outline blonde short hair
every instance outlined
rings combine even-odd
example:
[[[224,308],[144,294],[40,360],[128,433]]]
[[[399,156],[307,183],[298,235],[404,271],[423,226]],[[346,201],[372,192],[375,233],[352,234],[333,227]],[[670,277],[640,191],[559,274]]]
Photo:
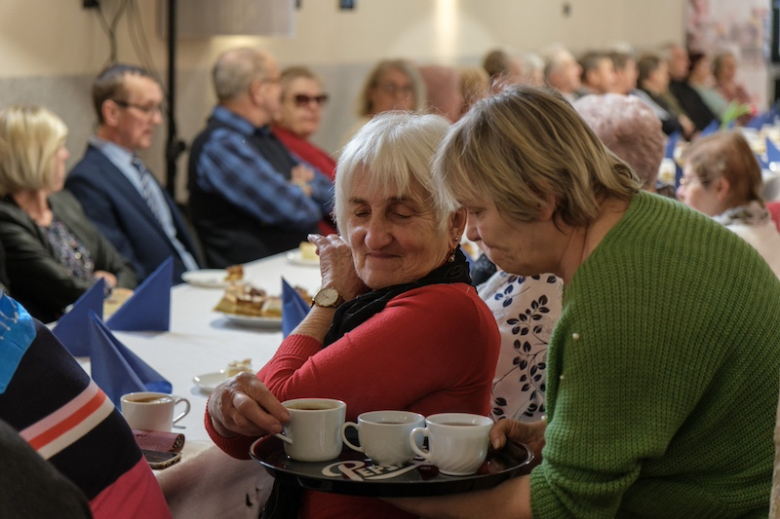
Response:
[[[68,131],[63,121],[56,115],[43,107],[32,105],[17,105],[4,109],[0,114],[0,197],[24,191],[46,189],[53,185],[54,165],[54,156],[64,146]]]
[[[492,199],[506,219],[522,222],[536,221],[547,206],[547,197],[552,196],[556,204],[554,217],[573,227],[584,227],[593,222],[599,213],[601,197],[611,196],[627,200],[640,190],[641,183],[632,169],[605,147],[594,133],[567,102],[558,93],[523,85],[516,85],[477,103],[465,117],[455,124],[440,148],[434,164],[434,179],[449,198],[457,201],[475,195]]]
[[[435,219],[442,229],[447,222],[447,216],[457,209],[457,205],[442,196],[432,183],[431,167],[433,158],[450,125],[449,121],[441,116],[429,114],[424,115],[405,112],[385,112],[376,116],[360,129],[344,148],[338,163],[335,191],[335,217],[343,238],[349,243],[347,228],[350,194],[357,176],[368,176],[370,190],[390,197],[408,194],[413,185],[422,187],[421,195],[423,199],[418,201],[433,209]]]
[[[368,74],[360,92],[358,100],[358,114],[364,117],[373,114],[373,107],[369,95],[372,89],[377,87],[381,78],[388,69],[395,69],[405,74],[413,85],[414,93],[414,104],[413,111],[417,112],[422,111],[425,106],[426,98],[426,87],[421,75],[415,64],[408,60],[404,59],[390,59],[380,61]]]

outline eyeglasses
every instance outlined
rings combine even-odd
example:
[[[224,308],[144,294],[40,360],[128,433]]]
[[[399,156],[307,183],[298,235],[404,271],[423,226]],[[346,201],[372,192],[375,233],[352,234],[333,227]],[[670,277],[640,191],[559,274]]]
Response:
[[[414,87],[411,85],[400,85],[390,82],[382,83],[377,87],[389,95],[396,96],[400,93],[404,97],[410,96],[414,94]]]
[[[311,96],[303,94],[296,94],[293,98],[294,102],[297,107],[304,107],[308,106],[313,102],[320,106],[324,105],[328,100],[328,94],[322,94],[315,96]]]
[[[162,112],[162,106],[158,105],[144,106],[128,102],[121,100],[113,99],[114,103],[124,108],[133,108],[141,112],[147,116],[151,116],[163,113]]]

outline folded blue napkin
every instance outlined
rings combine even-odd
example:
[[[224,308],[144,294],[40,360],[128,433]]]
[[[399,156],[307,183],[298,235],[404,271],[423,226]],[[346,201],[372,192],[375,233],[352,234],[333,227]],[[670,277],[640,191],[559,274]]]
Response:
[[[73,356],[89,356],[88,342],[89,313],[93,311],[102,321],[105,289],[105,281],[101,278],[76,301],[69,312],[61,317],[52,332]]]
[[[173,282],[173,258],[169,257],[136,289],[132,297],[125,302],[106,322],[109,329],[116,331],[169,331],[170,325],[171,290]]]
[[[774,143],[768,138],[766,138],[766,151],[767,163],[772,164],[770,163],[775,163],[780,162],[780,151]]]
[[[760,130],[764,124],[770,124],[769,118],[771,112],[763,112],[765,113],[760,113],[755,116],[743,126],[746,128],[756,129]]]
[[[310,307],[299,293],[282,277],[282,329],[283,337],[287,337],[308,314]]]
[[[701,132],[700,136],[705,136],[710,135],[716,133],[719,129],[720,125],[719,120],[715,119],[707,125]]]
[[[132,392],[143,391],[154,391],[168,393],[172,392],[172,384],[153,369],[115,338],[111,332],[102,321],[94,313],[90,312],[88,333],[92,378],[118,408],[122,395]]]
[[[674,152],[681,135],[680,131],[675,131],[669,135],[667,140],[664,157],[670,159],[674,160]]]

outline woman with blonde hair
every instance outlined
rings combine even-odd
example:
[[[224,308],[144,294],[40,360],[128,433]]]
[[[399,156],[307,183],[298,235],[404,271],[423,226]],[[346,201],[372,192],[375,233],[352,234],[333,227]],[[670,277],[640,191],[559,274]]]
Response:
[[[559,518],[563,517],[720,518],[767,517],[774,458],[773,434],[777,407],[777,375],[780,370],[780,283],[756,250],[720,225],[677,202],[640,190],[641,183],[630,167],[608,150],[562,97],[529,87],[513,87],[474,106],[470,115],[455,124],[439,150],[434,167],[434,183],[468,210],[467,237],[481,241],[483,250],[500,269],[525,277],[550,272],[562,278],[565,286],[562,313],[552,334],[547,356],[546,418],[530,424],[501,419],[490,432],[494,448],[501,448],[508,439],[529,443],[542,461],[529,475],[511,479],[491,489],[442,497],[391,500],[394,504],[423,517]]]
[[[378,114],[389,111],[399,111],[422,112],[425,107],[427,95],[425,83],[417,67],[412,61],[405,59],[385,59],[377,63],[367,76],[358,97],[358,113],[359,119],[346,133],[342,141],[342,145],[351,139],[353,135],[373,117]]]
[[[753,246],[769,264],[776,275],[780,278],[780,236],[760,193],[762,182],[761,169],[746,139],[737,131],[716,133],[693,142],[685,151],[681,158],[684,164],[683,177],[677,191],[678,199],[690,207],[710,216]]]
[[[13,296],[35,317],[45,322],[53,321],[98,279],[104,279],[108,287],[135,288],[136,276],[131,266],[98,231],[85,215],[79,202],[69,193],[62,190],[65,178],[65,162],[69,156],[65,144],[67,129],[61,119],[47,109],[36,106],[13,106],[0,112],[0,231],[0,239],[6,251],[6,266]]]

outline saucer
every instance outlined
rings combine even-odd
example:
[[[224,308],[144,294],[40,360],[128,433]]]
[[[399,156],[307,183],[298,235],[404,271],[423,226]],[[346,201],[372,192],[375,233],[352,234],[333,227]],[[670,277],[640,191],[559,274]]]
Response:
[[[195,376],[193,380],[196,386],[205,391],[212,392],[217,386],[228,378],[224,370],[220,370],[219,372],[208,373]]]
[[[230,284],[225,279],[227,272],[223,269],[203,269],[201,270],[189,271],[182,273],[182,279],[187,283],[194,286],[205,288],[225,288]]]
[[[320,263],[318,257],[314,259],[308,259],[304,258],[299,250],[295,250],[287,253],[286,257],[289,262],[293,264],[303,266],[318,267]]]

